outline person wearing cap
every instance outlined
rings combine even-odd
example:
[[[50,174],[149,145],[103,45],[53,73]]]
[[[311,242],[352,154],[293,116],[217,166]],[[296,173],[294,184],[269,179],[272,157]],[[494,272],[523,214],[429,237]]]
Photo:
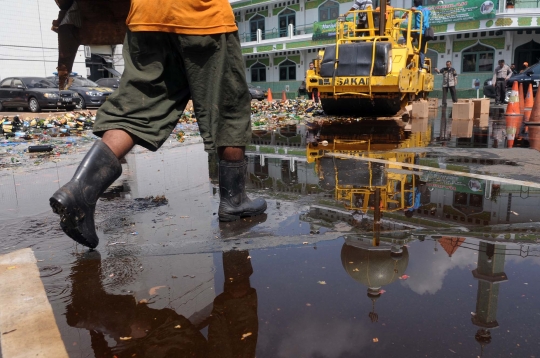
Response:
[[[522,66],[522,70],[518,73],[522,73],[526,71],[525,70],[529,67],[528,62],[524,62]]]
[[[501,59],[498,62],[498,66],[494,70],[494,74],[492,80],[493,85],[495,86],[496,92],[496,96],[495,100],[497,106],[498,105],[505,102],[506,81],[512,76],[512,72],[511,68],[507,65],[505,65],[505,61]]]

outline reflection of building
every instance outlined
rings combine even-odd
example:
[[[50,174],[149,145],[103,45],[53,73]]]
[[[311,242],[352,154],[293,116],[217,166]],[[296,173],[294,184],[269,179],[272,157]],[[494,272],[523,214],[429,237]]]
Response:
[[[507,281],[507,277],[504,271],[505,261],[505,246],[488,243],[484,242],[480,242],[478,253],[478,264],[476,269],[472,271],[473,276],[478,280],[478,288],[476,310],[472,315],[471,319],[473,324],[480,327],[476,333],[475,338],[480,344],[483,352],[484,347],[491,342],[491,335],[490,330],[497,328],[499,324],[496,318],[497,314],[499,290],[499,283]]]
[[[371,239],[365,239],[356,237],[346,239],[341,252],[342,265],[351,278],[367,287],[367,296],[371,299],[373,306],[372,310],[369,314],[371,321],[376,322],[379,316],[375,312],[375,303],[383,293],[382,288],[394,282],[405,273],[408,265],[409,256],[407,247],[399,245],[394,245],[390,244],[386,241],[382,241],[380,246],[374,247],[371,243]]]

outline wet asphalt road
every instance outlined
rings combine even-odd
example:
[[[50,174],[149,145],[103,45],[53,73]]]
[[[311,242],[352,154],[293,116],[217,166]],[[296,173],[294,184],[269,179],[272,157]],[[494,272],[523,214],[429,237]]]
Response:
[[[369,357],[539,357],[540,348],[536,332],[540,320],[538,275],[540,250],[538,245],[540,186],[519,184],[521,180],[540,184],[539,153],[529,148],[504,148],[500,110],[493,107],[488,123],[474,125],[471,137],[452,135],[451,120],[443,118],[440,110],[419,130],[398,134],[402,148],[367,152],[359,147],[347,154],[365,153],[363,160],[338,158],[329,153],[313,161],[296,153],[301,147],[285,147],[263,130],[254,133],[259,145],[249,152],[249,195],[264,197],[268,202],[267,214],[233,223],[219,223],[216,215],[219,202],[215,161],[210,161],[197,137],[182,144],[172,140],[155,154],[139,149],[127,156],[123,174],[98,203],[96,217],[101,243],[94,252],[75,244],[62,233],[48,207],[48,196],[69,179],[92,141],[83,139],[70,145],[65,155],[20,158],[21,165],[4,160],[0,172],[0,255],[30,247],[35,253],[43,284],[69,357]],[[383,214],[377,227],[373,217],[379,215],[372,195],[365,196],[366,188],[397,191],[399,181],[409,192],[417,185],[419,205],[410,219],[399,205],[406,192],[394,193],[379,203]],[[305,128],[301,126],[281,133],[305,144]],[[388,142],[388,133],[374,133],[372,126],[363,128],[373,134],[372,141]]]

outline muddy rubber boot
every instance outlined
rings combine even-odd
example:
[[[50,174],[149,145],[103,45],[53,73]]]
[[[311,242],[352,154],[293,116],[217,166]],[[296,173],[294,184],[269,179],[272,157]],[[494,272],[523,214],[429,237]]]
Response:
[[[54,212],[60,216],[61,220],[60,224],[65,234],[77,242],[87,247],[94,248],[98,245],[99,239],[95,231],[94,216],[96,202],[100,196],[122,173],[122,168],[120,162],[106,144],[100,140],[95,142],[80,164],[71,181],[66,184],[56,191],[50,199],[50,205]]]
[[[247,172],[247,160],[245,160],[235,162],[222,160],[219,163],[219,178],[220,204],[218,213],[220,221],[233,221],[238,220],[243,217],[249,217],[263,214],[267,207],[266,201],[260,197],[253,200],[249,199],[245,191],[245,184]]]

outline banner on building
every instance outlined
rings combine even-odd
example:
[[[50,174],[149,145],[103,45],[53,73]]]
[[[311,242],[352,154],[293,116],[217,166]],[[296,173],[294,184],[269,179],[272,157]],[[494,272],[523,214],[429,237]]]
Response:
[[[485,181],[473,178],[450,175],[439,173],[428,173],[421,176],[421,180],[426,182],[427,188],[436,188],[445,190],[449,190],[457,192],[483,195],[485,188]]]
[[[466,21],[488,19],[496,18],[495,17],[499,1],[497,0],[478,0],[456,1],[448,1],[440,0],[437,5],[430,5],[425,7],[431,11],[430,20],[430,25],[445,24]]]
[[[337,19],[325,21],[317,22],[313,23],[313,33],[312,40],[315,41],[324,40],[335,39],[336,33]],[[353,22],[353,17],[347,19],[347,21]],[[348,28],[346,26],[345,30]]]

